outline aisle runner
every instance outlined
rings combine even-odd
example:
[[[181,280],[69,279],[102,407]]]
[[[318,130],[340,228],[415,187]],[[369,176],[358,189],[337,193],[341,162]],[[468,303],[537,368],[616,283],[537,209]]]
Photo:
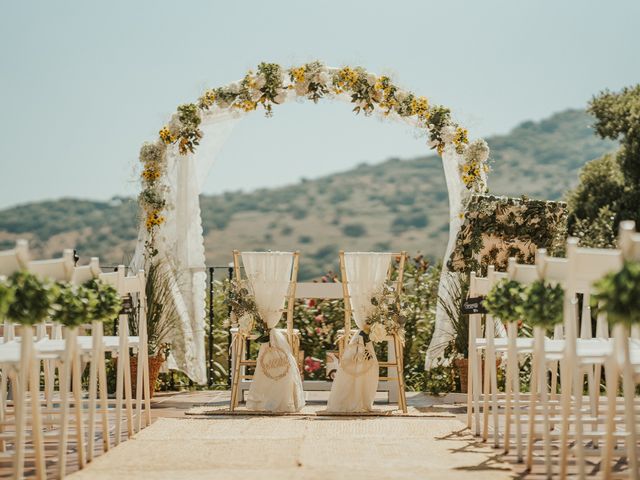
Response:
[[[504,480],[516,477],[510,466],[496,459],[496,453],[490,446],[481,444],[465,430],[464,424],[457,419],[417,418],[373,418],[349,420],[323,417],[296,418],[264,417],[204,419],[184,418],[161,418],[134,437],[94,460],[85,469],[70,476],[69,480],[220,480],[331,480],[336,479],[363,480],[410,480],[419,479],[458,480]]]

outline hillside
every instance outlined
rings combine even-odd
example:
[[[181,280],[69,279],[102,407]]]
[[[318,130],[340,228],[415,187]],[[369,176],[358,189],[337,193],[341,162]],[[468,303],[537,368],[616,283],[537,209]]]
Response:
[[[300,276],[305,279],[317,276],[335,265],[338,250],[396,250],[403,249],[436,257],[443,255],[448,233],[448,203],[442,168],[438,156],[427,156],[408,160],[392,159],[373,165],[363,164],[351,170],[279,188],[259,190],[247,193],[238,192],[202,197],[201,204],[208,264],[226,265],[232,249],[300,249],[302,256]],[[488,138],[492,153],[492,170],[488,184],[492,193],[515,196],[526,195],[536,198],[560,199],[566,190],[577,181],[577,172],[584,163],[614,148],[614,144],[596,138],[589,126],[590,118],[585,112],[573,110],[559,113],[539,122],[524,122],[507,134]],[[0,211],[0,248],[7,248],[19,237],[28,237],[37,255],[52,256],[69,246],[76,247],[82,257],[99,255],[103,263],[126,262],[132,253],[136,234],[136,205],[132,199],[118,198],[103,202],[63,198],[59,200],[31,203]]]

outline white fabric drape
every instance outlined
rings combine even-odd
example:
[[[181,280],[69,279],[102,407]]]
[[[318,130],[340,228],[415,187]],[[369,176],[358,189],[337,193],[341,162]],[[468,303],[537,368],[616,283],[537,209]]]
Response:
[[[301,377],[286,336],[275,328],[280,320],[290,284],[293,262],[293,254],[286,252],[243,252],[241,255],[246,274],[253,292],[257,309],[270,330],[270,342],[261,345],[258,355],[257,365],[247,397],[247,409],[254,410],[280,412],[298,412],[305,404]],[[277,379],[270,378],[263,369],[262,360],[268,349],[275,347],[285,354],[289,365],[286,375]]]
[[[372,411],[378,384],[379,368],[372,341],[365,345],[360,332],[365,328],[367,318],[374,307],[371,303],[371,298],[380,292],[387,277],[391,259],[391,253],[361,253],[345,253],[345,266],[347,281],[353,316],[359,330],[351,338],[343,353],[331,390],[327,410],[333,412],[359,412]]]
[[[172,285],[172,295],[180,319],[169,338],[176,367],[195,382],[201,384],[206,384],[206,360],[204,338],[204,326],[206,299],[206,277],[203,233],[199,197],[205,179],[218,153],[242,115],[238,112],[213,108],[202,119],[201,128],[203,137],[195,154],[180,155],[175,145],[169,146],[166,153],[167,172],[163,180],[168,208],[165,214],[166,221],[158,230],[156,244],[159,254],[154,260],[164,263]],[[133,272],[145,267],[144,244],[148,237],[143,223],[140,228],[136,250],[131,266]]]
[[[442,264],[442,269],[438,291],[438,296],[443,299],[448,298],[448,292],[452,290],[451,286],[455,279],[455,273],[449,271],[447,263],[454,249],[457,237],[464,220],[461,214],[464,202],[470,195],[460,177],[459,167],[463,162],[462,155],[458,154],[453,146],[446,146],[442,156],[442,161],[448,192],[450,220],[448,241]],[[444,356],[444,351],[448,343],[454,336],[453,325],[439,301],[436,308],[436,315],[434,332],[426,354],[425,363],[425,369],[429,369],[436,365]]]

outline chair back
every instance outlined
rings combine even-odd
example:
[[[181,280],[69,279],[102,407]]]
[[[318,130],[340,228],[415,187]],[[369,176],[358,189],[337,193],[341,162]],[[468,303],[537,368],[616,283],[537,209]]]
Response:
[[[0,275],[9,276],[15,272],[26,268],[29,261],[28,241],[20,239],[16,241],[16,245],[13,249],[2,251],[0,251]]]
[[[469,297],[483,296],[487,295],[491,287],[489,279],[486,277],[478,277],[474,271],[470,273],[469,292]]]
[[[532,283],[539,279],[538,269],[537,269],[536,265],[521,264],[517,263],[516,258],[510,257],[508,260],[507,274],[509,279],[516,281],[522,284],[527,285]]]
[[[74,268],[74,253],[72,249],[64,249],[62,257],[54,259],[39,260],[33,261],[29,261],[26,268],[32,273],[42,279],[47,279],[55,281],[67,282],[71,280]]]
[[[553,284],[560,284],[565,291],[568,274],[568,259],[564,258],[548,256],[546,249],[538,249],[536,255],[536,265],[540,278]],[[563,325],[559,324],[554,327],[554,339],[562,339],[564,336]],[[565,317],[570,314],[571,302],[567,303],[567,298],[565,295]]]
[[[343,299],[343,293],[342,284],[339,282],[326,282],[322,283],[318,282],[301,282],[297,284],[295,295],[295,299]]]
[[[568,272],[565,290],[565,301],[572,302],[574,306],[566,316],[564,324],[567,344],[574,345],[576,338],[593,338],[591,323],[590,297],[593,284],[607,274],[620,269],[623,263],[622,252],[618,249],[602,249],[579,247],[577,238],[571,236],[567,241]],[[577,330],[578,307],[577,302],[577,296],[580,292],[583,296],[580,330]],[[601,321],[598,330],[599,335],[604,335]]]
[[[99,265],[99,257],[92,257],[89,264],[81,266],[76,266],[73,270],[71,278],[71,283],[77,285],[81,285],[91,280],[99,277],[102,272]]]
[[[508,278],[508,274],[505,272],[500,272],[496,271],[494,265],[489,265],[487,271],[487,278],[489,282],[489,289],[493,288],[493,286],[502,280]]]
[[[297,279],[299,268],[299,259],[300,255],[299,251],[291,252],[293,259],[289,288],[286,297],[287,334],[291,346],[293,347],[294,338],[293,333],[293,318],[297,287]],[[234,274],[236,281],[242,281],[242,275],[240,265],[242,254],[239,250],[233,250],[233,258]],[[264,252],[265,254],[272,252]]]
[[[345,305],[345,317],[343,345],[349,344],[349,339],[351,332],[352,304],[348,286],[349,281],[346,269],[346,265],[345,256],[346,252],[341,250],[339,253],[339,258],[341,277],[342,292]],[[398,258],[398,274],[395,283],[395,290],[398,296],[398,301],[403,289],[404,275],[404,268],[406,263],[407,253],[404,251],[397,253],[389,253],[390,256]],[[393,269],[391,261],[386,275],[386,282],[390,282]]]

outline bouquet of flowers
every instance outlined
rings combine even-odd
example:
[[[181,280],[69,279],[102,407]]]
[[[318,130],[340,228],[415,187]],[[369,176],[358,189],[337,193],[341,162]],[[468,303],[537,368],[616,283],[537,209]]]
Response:
[[[254,297],[251,294],[248,287],[244,281],[232,280],[229,286],[228,300],[232,311],[236,318],[238,323],[239,333],[246,336],[250,335],[256,330],[258,334],[258,342],[269,342],[269,329],[264,321],[257,308]]]
[[[399,294],[394,287],[385,284],[380,292],[379,292],[371,299],[371,303],[374,307],[367,318],[367,327],[364,331],[375,344],[383,341],[387,335],[397,334],[404,343],[404,326],[407,316],[406,307]]]

